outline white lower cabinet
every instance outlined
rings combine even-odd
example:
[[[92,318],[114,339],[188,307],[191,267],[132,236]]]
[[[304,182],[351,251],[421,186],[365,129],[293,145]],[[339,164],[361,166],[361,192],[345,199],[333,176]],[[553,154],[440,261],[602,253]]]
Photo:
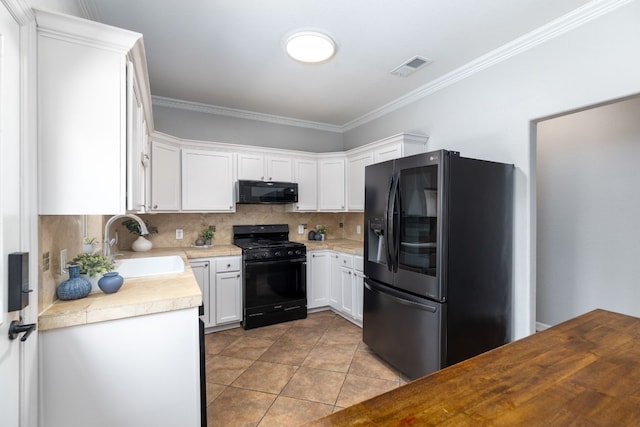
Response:
[[[363,257],[332,251],[321,250],[308,252],[307,289],[308,308],[330,307],[337,313],[360,326],[362,325],[364,275],[362,270],[363,262]]]
[[[312,251],[307,253],[307,305],[308,309],[312,309],[321,307],[325,307],[329,305],[329,296],[331,280],[331,261],[332,251]]]
[[[331,252],[331,263],[330,272],[331,278],[329,288],[329,305],[336,310],[340,311],[342,307],[341,272],[339,262],[339,255],[335,252]]]
[[[203,320],[206,328],[224,327],[233,324],[239,324],[242,320],[242,289],[241,256],[230,256],[228,257],[220,257],[190,260],[190,264],[196,280],[203,291],[204,311]]]
[[[240,322],[242,319],[242,290],[241,275],[239,271],[226,273],[216,273],[216,291],[215,295],[216,319],[216,325],[226,324],[232,322]]]
[[[365,277],[363,271],[363,257],[358,255],[359,256],[354,256],[354,279],[353,283],[354,289],[353,316],[356,322],[361,325],[363,320],[363,308],[364,286],[364,279]]]
[[[210,291],[211,287],[210,282],[210,276],[211,262],[207,259],[203,260],[191,260],[190,264],[192,271],[201,290],[203,297],[204,312],[201,316],[204,323],[205,327],[213,326],[211,321],[212,317],[210,304],[207,303],[210,299]]]
[[[200,426],[200,393],[198,307],[185,309],[68,327],[39,332],[39,358],[40,418],[42,427],[79,427]]]

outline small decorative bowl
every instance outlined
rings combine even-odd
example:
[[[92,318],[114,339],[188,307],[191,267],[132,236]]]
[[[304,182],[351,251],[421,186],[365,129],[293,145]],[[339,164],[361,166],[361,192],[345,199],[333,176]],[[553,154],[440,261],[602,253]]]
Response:
[[[118,272],[113,271],[111,272],[104,273],[103,277],[99,279],[98,284],[99,287],[104,293],[109,294],[117,292],[121,287],[124,281],[124,278],[118,274]]]

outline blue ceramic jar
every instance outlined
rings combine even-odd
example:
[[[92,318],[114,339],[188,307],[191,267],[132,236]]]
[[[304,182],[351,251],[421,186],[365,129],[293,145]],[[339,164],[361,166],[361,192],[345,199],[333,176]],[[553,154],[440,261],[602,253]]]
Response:
[[[118,274],[118,272],[113,271],[111,272],[104,273],[103,277],[99,279],[98,284],[99,288],[106,294],[114,293],[118,291],[122,285],[124,281],[123,277]]]
[[[59,299],[64,300],[72,300],[85,297],[91,292],[91,284],[86,280],[80,277],[79,273],[80,269],[80,265],[68,265],[69,278],[63,282],[57,287],[56,292]]]

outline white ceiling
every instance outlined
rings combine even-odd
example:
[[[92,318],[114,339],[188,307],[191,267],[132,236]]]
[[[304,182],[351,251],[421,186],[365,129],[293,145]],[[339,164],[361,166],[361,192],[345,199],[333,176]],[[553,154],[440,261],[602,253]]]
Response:
[[[350,123],[405,96],[520,37],[525,35],[590,2],[585,0],[244,0],[71,0],[81,3],[87,17],[143,34],[148,64],[151,91],[154,96],[340,126]],[[337,42],[338,52],[328,63],[306,65],[290,60],[283,49],[283,41],[294,29],[322,29]],[[428,57],[433,63],[406,78],[391,75],[389,71],[416,55]]]

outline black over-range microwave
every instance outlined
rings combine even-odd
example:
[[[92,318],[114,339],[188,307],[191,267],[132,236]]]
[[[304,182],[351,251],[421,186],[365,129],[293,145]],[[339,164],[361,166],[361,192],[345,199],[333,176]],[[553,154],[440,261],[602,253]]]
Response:
[[[289,182],[271,182],[244,180],[238,180],[238,198],[237,203],[244,204],[259,204],[268,203],[277,204],[296,203],[298,200],[298,184]]]

